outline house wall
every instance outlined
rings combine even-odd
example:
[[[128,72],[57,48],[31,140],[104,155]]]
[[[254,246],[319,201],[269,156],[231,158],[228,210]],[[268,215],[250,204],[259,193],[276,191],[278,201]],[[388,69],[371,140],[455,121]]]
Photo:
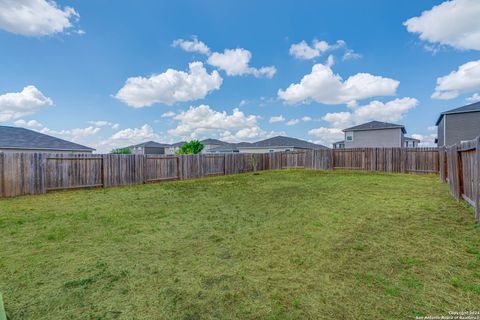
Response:
[[[31,153],[66,153],[85,154],[90,154],[93,152],[91,151],[78,151],[58,150],[54,150],[34,149],[13,149],[7,148],[9,149],[4,149],[0,148],[0,152],[8,153],[11,152]]]
[[[208,153],[209,150],[215,148],[221,147],[224,145],[214,144],[207,144],[205,145],[204,146],[204,150],[203,148],[202,153]]]
[[[156,154],[161,155],[165,154],[165,149],[167,148],[161,147],[133,147],[129,149],[131,150],[132,154],[139,155],[153,154],[154,155]]]
[[[347,141],[345,138],[345,148],[377,147],[403,147],[403,134],[400,128],[393,128],[391,129],[378,129],[374,130],[354,131],[353,134],[353,141]]]
[[[240,153],[266,153],[273,152],[288,151],[292,151],[305,150],[303,149],[299,149],[292,147],[272,147],[258,148],[240,147],[242,148],[238,148]]]
[[[167,155],[171,155],[176,154],[176,152],[181,148],[179,147],[166,147],[165,150],[165,154]]]
[[[144,154],[161,154],[159,155],[165,154],[165,148],[161,147],[145,147],[144,150]]]
[[[471,140],[475,138],[480,135],[480,112],[470,112],[468,113],[452,114],[448,114],[444,115],[442,121],[446,121],[445,124],[445,145],[449,146],[453,145],[462,141]]]
[[[414,148],[418,147],[418,143],[417,141],[409,140],[404,139],[404,141],[403,146],[407,148]]]
[[[438,125],[437,130],[437,136],[438,142],[437,144],[439,147],[444,146],[444,130],[445,120],[445,116],[444,116]]]

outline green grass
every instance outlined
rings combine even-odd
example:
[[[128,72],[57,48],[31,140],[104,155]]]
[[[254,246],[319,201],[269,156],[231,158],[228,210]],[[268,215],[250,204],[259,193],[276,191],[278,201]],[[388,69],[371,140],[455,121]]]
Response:
[[[478,311],[480,304],[480,229],[474,223],[473,210],[449,196],[447,186],[434,175],[377,174],[343,171],[328,172],[301,170],[288,170],[118,188],[54,192],[44,195],[0,200],[0,286],[7,314],[12,319],[410,319],[420,315],[446,315],[450,311]]]

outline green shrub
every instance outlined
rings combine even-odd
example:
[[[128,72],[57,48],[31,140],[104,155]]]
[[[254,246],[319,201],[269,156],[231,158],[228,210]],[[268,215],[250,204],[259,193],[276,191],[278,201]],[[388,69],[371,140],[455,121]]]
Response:
[[[204,145],[198,140],[191,140],[183,145],[179,151],[178,150],[177,154],[196,154],[200,153],[204,148]]]
[[[112,154],[132,154],[131,150],[128,148],[116,148],[118,149],[114,149],[109,153]]]

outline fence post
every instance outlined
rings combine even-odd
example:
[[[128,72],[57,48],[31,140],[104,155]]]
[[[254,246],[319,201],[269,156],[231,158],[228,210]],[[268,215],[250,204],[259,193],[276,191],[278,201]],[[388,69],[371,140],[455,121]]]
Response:
[[[455,165],[456,177],[456,186],[455,186],[457,191],[455,195],[456,199],[460,200],[462,196],[463,180],[462,166],[461,155],[460,147],[457,143],[454,148]]]
[[[442,182],[446,182],[447,176],[447,159],[445,146],[441,147],[438,148],[439,167],[440,179]]]
[[[33,160],[34,164],[33,165],[35,171],[35,177],[36,175],[35,181],[33,184],[33,194],[42,194],[46,193],[47,183],[47,165],[46,163],[47,159],[47,155],[44,153],[35,153]],[[31,187],[32,189],[32,184]]]
[[[335,151],[336,153],[335,149],[331,149],[331,170],[334,170],[335,168]]]
[[[102,180],[103,188],[104,188],[108,187],[107,178],[107,172],[108,162],[105,160],[108,160],[108,156],[107,154],[103,154],[102,157]]]
[[[4,173],[4,153],[2,152],[0,152],[0,197],[4,197],[6,196],[5,192]]]
[[[400,152],[401,164],[400,162],[401,172],[403,173],[407,173],[408,171],[409,166],[408,163],[408,152],[407,148],[403,147],[401,147]]]
[[[474,178],[475,204],[475,218],[477,222],[480,222],[480,137],[476,137],[476,146],[475,167],[474,174],[475,174]]]
[[[147,155],[142,155],[143,159],[143,175],[142,180],[143,184],[147,183],[148,179],[148,175],[147,173],[148,167],[147,163],[148,159]]]

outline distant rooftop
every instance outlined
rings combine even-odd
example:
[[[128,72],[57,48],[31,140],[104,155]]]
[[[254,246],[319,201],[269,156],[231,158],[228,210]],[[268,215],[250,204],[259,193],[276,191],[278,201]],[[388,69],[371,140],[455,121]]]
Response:
[[[170,145],[168,144],[160,143],[152,141],[148,141],[146,142],[130,146],[129,147],[129,148],[138,147],[156,148],[163,147],[169,147]]]
[[[200,141],[201,143],[205,145],[205,144],[212,145],[225,145],[229,143],[216,139],[214,139],[208,138],[210,139],[205,139]]]
[[[186,142],[187,141],[182,141],[178,142],[171,144],[172,147],[179,147],[183,146]]]
[[[341,130],[345,132],[348,131],[361,131],[374,130],[387,129],[400,128],[405,135],[406,131],[406,130],[404,126],[402,125],[384,122],[376,121],[373,121],[355,126]]]
[[[438,126],[444,115],[449,114],[470,113],[468,112],[480,112],[480,101],[475,103],[474,103],[457,108],[446,111],[441,113],[436,123],[437,127]]]
[[[47,150],[66,151],[94,151],[95,149],[72,142],[51,136],[38,132],[20,127],[0,126],[0,148],[9,149],[19,149],[42,150],[49,151]]]
[[[294,138],[282,136],[278,136],[256,142],[244,147],[252,148],[251,147],[257,148],[268,147],[292,147],[308,149],[328,149],[327,147],[319,144],[315,144],[310,142]]]
[[[327,147],[319,144],[315,144],[310,142],[299,139],[288,137],[282,136],[278,136],[252,143],[248,142],[231,143],[223,141],[216,139],[205,139],[200,141],[205,145],[217,145],[219,146],[211,149],[209,151],[230,150],[238,150],[238,148],[244,148],[251,147],[255,148],[274,147],[291,147],[307,149],[328,149]],[[131,146],[128,148],[135,147],[180,147],[187,142],[182,141],[172,144],[167,144],[159,143],[152,141],[147,142]]]

